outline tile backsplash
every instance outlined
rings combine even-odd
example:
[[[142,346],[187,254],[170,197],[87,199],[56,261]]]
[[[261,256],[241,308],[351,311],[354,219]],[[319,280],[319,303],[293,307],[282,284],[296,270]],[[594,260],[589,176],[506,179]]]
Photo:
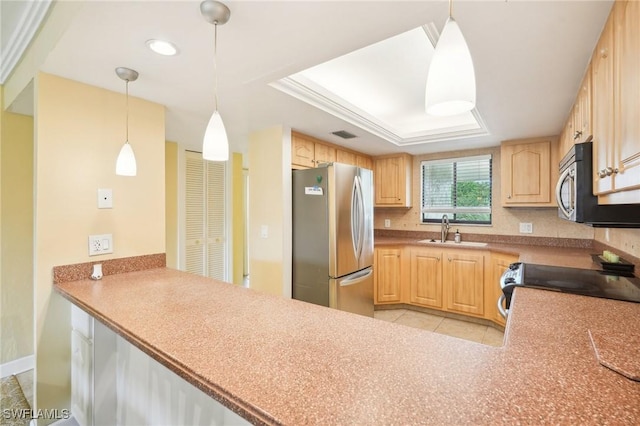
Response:
[[[451,234],[459,227],[461,233],[508,235],[521,235],[543,237],[589,239],[594,239],[594,228],[581,224],[577,224],[563,220],[558,217],[556,208],[503,208],[500,204],[500,147],[414,156],[413,165],[412,208],[407,209],[399,208],[376,208],[374,215],[374,228],[379,229],[384,229],[384,219],[390,219],[391,227],[386,229],[414,231],[440,231],[440,226],[436,224],[421,224],[420,219],[420,162],[424,160],[491,154],[493,159],[492,208],[492,226],[452,225]],[[521,222],[533,223],[533,234],[519,234],[519,226]],[[640,243],[635,243],[637,248]]]

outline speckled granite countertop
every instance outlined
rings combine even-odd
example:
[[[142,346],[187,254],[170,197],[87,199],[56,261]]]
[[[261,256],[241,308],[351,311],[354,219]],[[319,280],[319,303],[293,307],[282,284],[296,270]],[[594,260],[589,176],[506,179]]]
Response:
[[[298,425],[475,424],[640,424],[640,385],[599,364],[591,344],[588,329],[598,333],[640,333],[640,304],[520,288],[515,290],[504,346],[497,348],[257,292],[175,270],[161,268],[108,276],[99,281],[84,280],[55,284],[58,292],[188,381],[254,423]],[[640,348],[622,346],[619,350],[640,352]]]
[[[447,249],[457,249],[482,250],[510,254],[519,255],[520,261],[529,263],[589,269],[600,269],[600,266],[594,263],[590,255],[599,251],[593,248],[541,246],[523,244],[503,243],[494,243],[490,242],[485,246],[470,246],[451,244],[442,245],[421,243],[414,238],[375,237],[375,247],[406,245]]]

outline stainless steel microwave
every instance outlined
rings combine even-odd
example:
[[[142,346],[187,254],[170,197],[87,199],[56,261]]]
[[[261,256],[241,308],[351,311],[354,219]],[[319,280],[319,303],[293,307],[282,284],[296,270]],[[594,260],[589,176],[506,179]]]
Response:
[[[597,227],[640,228],[640,204],[604,205],[599,205],[597,197],[593,195],[593,148],[591,141],[575,144],[560,162],[559,178],[556,188],[556,195],[558,206],[558,214],[560,218]]]

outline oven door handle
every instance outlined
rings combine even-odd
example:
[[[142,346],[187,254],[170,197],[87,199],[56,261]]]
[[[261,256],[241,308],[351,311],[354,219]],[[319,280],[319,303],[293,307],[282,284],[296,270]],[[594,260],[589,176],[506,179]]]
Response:
[[[560,176],[558,182],[556,186],[556,198],[558,206],[560,210],[567,219],[570,219],[571,215],[569,211],[566,210],[563,204],[561,195],[562,185],[566,178],[569,176],[571,169],[567,168]],[[572,187],[570,184],[569,188],[570,194],[570,199],[572,196]]]
[[[499,298],[497,303],[497,307],[500,314],[505,320],[507,319],[508,311],[508,310],[504,308],[503,304],[506,298],[504,294],[501,294]]]

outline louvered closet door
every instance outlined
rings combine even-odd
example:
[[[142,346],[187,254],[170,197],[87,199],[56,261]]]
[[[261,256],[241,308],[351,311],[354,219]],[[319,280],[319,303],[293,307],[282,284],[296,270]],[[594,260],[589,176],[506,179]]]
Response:
[[[225,205],[225,163],[211,162],[203,160],[201,154],[187,151],[185,155],[186,163],[186,196],[185,267],[186,271],[221,280],[225,280],[226,254],[226,243],[225,232],[226,228]]]

